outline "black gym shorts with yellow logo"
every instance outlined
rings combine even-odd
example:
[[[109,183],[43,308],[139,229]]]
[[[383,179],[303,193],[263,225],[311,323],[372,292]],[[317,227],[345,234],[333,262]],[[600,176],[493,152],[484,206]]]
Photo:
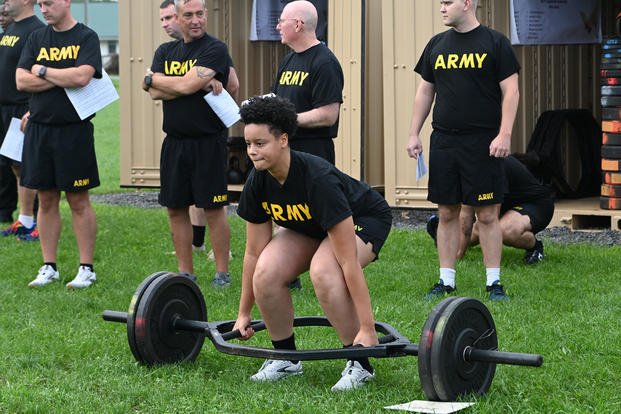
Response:
[[[67,124],[45,124],[29,121],[25,132],[22,158],[21,175],[21,184],[25,187],[40,190],[49,190],[56,189],[67,192],[77,192],[94,188],[100,185],[94,142],[94,130],[91,121]]]
[[[211,137],[203,138],[180,138],[167,136],[163,142],[160,160],[160,182],[161,186],[158,201],[161,205],[170,208],[182,208],[194,205],[199,208],[213,209],[229,205],[228,198],[225,163],[226,159],[226,141],[223,134]]]
[[[489,156],[489,145],[495,136],[488,133],[482,134],[459,135],[447,134],[434,130],[431,136],[429,168],[428,200],[437,204],[452,205],[461,203],[472,206],[498,204],[502,202],[505,190],[504,169],[503,159]]]

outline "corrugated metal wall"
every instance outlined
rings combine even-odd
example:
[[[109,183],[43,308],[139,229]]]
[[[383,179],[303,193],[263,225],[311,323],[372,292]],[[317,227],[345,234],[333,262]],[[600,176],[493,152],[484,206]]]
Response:
[[[418,183],[415,179],[416,164],[406,156],[405,147],[407,143],[413,100],[419,76],[413,72],[413,67],[430,37],[447,29],[441,22],[438,2],[399,0],[383,0],[382,5],[382,24],[384,72],[384,145],[386,156],[385,181],[386,198],[392,206],[408,207],[427,206],[426,197],[426,177]],[[512,138],[512,151],[521,152],[525,150],[539,115],[546,110],[576,108],[588,108],[598,120],[600,112],[599,93],[599,45],[545,45],[539,46],[514,46],[522,68],[520,75],[520,104]],[[478,14],[482,23],[509,35],[509,1],[480,0]],[[614,3],[603,1],[604,34],[610,34],[616,13]],[[423,129],[422,134],[424,148],[429,148],[430,116]]]
[[[155,50],[159,44],[169,40],[161,28],[159,22],[159,1],[149,0],[119,0],[120,57],[121,133],[121,186],[159,186],[159,154],[164,135],[161,129],[162,122],[161,103],[150,99],[140,86],[146,70],[150,64]],[[279,62],[290,49],[278,42],[249,42],[249,37],[252,1],[248,0],[211,0],[207,2],[208,12],[207,31],[227,43],[240,79],[240,101],[250,96],[269,92]],[[229,132],[229,136],[243,136],[242,125],[235,125]]]
[[[384,187],[386,198],[392,206],[410,207],[425,206],[427,180],[415,181],[415,164],[405,153],[414,95],[419,78],[412,69],[430,37],[446,28],[441,21],[438,2],[418,0],[331,0],[329,4],[328,44],[339,59],[345,74],[344,103],[341,110],[341,127],[336,141],[337,165],[344,171],[377,187]],[[167,39],[159,25],[158,12],[159,1],[145,0],[119,0],[121,95],[121,184],[127,186],[159,186],[158,159],[163,135],[161,131],[161,104],[152,101],[139,87],[157,45]],[[525,149],[540,112],[551,109],[588,108],[599,120],[598,45],[568,45],[564,46],[516,46],[515,50],[522,65],[520,80],[521,97],[519,111],[514,128],[512,149],[519,152]],[[289,49],[278,42],[249,42],[252,0],[210,0],[208,4],[208,31],[228,44],[240,78],[240,100],[269,90],[279,62]],[[480,21],[508,35],[509,31],[509,0],[480,0],[479,12]],[[601,2],[605,33],[612,33],[619,0]],[[230,136],[242,136],[241,125],[230,130]],[[429,121],[422,130],[423,137],[428,137],[431,131]],[[428,138],[422,143],[428,148]]]

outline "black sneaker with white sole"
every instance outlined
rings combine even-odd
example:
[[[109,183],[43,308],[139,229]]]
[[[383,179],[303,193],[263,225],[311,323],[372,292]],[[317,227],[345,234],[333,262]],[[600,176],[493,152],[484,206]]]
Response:
[[[542,241],[536,240],[534,247],[526,251],[524,256],[524,260],[525,264],[530,265],[535,264],[541,262],[544,258],[544,247]]]
[[[450,294],[455,291],[456,287],[453,287],[449,285],[445,285],[441,278],[440,281],[434,285],[425,297],[427,300],[431,300],[444,297]]]

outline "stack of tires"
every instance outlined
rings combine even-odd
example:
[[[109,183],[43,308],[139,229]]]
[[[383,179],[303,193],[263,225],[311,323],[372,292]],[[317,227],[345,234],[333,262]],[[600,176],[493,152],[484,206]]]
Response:
[[[600,201],[600,208],[605,209],[621,210],[621,204],[621,38],[612,38],[604,40],[602,47],[601,78],[602,130],[601,164],[602,172],[602,181]]]

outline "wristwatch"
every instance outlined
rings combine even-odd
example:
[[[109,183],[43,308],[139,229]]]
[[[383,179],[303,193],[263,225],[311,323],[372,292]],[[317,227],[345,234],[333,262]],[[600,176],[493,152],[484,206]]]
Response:
[[[152,79],[152,75],[146,75],[144,78],[144,83],[146,87],[146,91],[147,90],[151,87],[153,78]]]
[[[40,66],[37,76],[40,78],[45,78],[46,73],[47,69],[47,67],[45,66]]]

